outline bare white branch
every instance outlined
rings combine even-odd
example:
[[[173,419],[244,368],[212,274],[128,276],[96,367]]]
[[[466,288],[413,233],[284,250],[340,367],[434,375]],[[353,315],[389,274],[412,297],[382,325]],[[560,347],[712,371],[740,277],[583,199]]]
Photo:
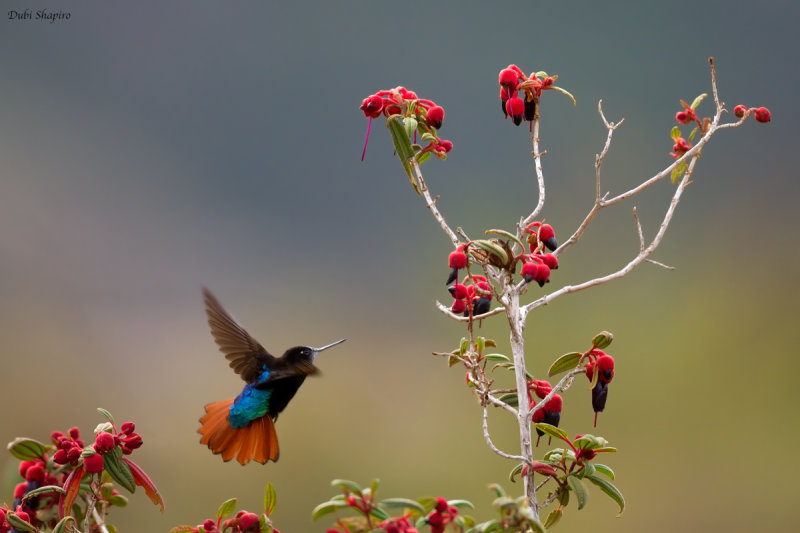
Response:
[[[419,184],[419,188],[425,200],[427,206],[436,220],[439,224],[441,228],[451,241],[454,247],[458,245],[459,241],[458,237],[454,231],[449,226],[435,204],[436,202],[432,197],[429,190],[426,185],[420,169],[419,164],[416,159],[412,159],[412,163],[416,180]]]
[[[539,143],[539,137],[540,117],[537,105],[533,123],[533,130],[531,135],[532,147],[532,153],[534,160],[535,173],[537,178],[538,190],[538,202],[531,214],[521,221],[516,235],[521,238],[524,228],[538,217],[544,205],[545,199],[545,184],[541,162],[541,157],[547,152],[540,152]]]
[[[525,462],[525,458],[518,455],[514,455],[504,452],[496,447],[491,438],[488,427],[488,405],[484,403],[483,410],[483,416],[482,425],[484,437],[488,445],[493,452],[505,458],[521,462]]]

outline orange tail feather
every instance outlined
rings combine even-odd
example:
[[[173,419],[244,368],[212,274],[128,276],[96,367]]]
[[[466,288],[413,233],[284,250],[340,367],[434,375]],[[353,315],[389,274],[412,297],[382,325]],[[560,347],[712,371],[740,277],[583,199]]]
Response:
[[[232,428],[228,420],[228,412],[233,402],[233,398],[205,405],[206,412],[200,420],[201,426],[198,431],[202,436],[200,442],[208,446],[214,454],[221,454],[224,461],[228,461],[236,456],[236,460],[243,465],[252,460],[264,464],[270,460],[277,461],[279,456],[279,450],[277,436],[271,416],[266,415],[241,428]]]

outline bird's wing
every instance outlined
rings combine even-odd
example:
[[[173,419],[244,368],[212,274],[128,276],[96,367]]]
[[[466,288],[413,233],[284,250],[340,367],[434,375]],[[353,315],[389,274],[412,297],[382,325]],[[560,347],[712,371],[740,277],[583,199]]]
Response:
[[[255,381],[265,368],[272,367],[275,358],[265,350],[262,345],[250,336],[247,332],[222,306],[209,290],[204,288],[203,292],[208,320],[212,335],[220,350],[230,362],[230,366],[248,383]]]

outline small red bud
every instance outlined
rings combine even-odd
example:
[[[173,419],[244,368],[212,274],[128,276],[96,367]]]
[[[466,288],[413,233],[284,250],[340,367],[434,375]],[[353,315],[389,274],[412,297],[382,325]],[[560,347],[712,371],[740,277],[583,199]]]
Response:
[[[438,145],[442,148],[445,153],[449,153],[452,149],[454,144],[450,141],[445,139],[439,139],[438,141]]]
[[[216,528],[216,524],[213,520],[209,519],[207,519],[203,524],[203,528],[207,531],[214,531],[218,528]]]
[[[538,232],[538,237],[544,244],[546,248],[552,251],[555,251],[557,247],[557,242],[553,228],[548,224],[542,224]]]
[[[756,109],[754,113],[755,118],[759,122],[765,123],[771,121],[771,114],[768,109],[764,107],[759,107],[761,108]]]
[[[253,513],[244,513],[239,519],[239,526],[242,531],[256,531],[259,524],[259,518],[257,514]]]
[[[549,253],[540,255],[542,260],[551,270],[558,269],[558,261],[555,255]]]
[[[452,296],[456,299],[465,299],[468,295],[467,288],[465,285],[456,283],[448,289]]]
[[[105,453],[110,451],[116,446],[116,442],[114,436],[106,432],[102,432],[97,435],[94,447],[98,453]]]
[[[97,453],[84,458],[84,465],[86,472],[91,473],[99,473],[103,471],[104,462],[101,454]]]
[[[745,114],[747,110],[745,106],[740,104],[740,105],[735,106],[734,110],[733,111],[734,115],[738,118],[742,118]]]
[[[599,380],[605,383],[610,383],[613,378],[614,374],[614,362],[613,358],[609,355],[605,354],[597,358],[597,367],[600,373],[598,377]]]
[[[17,484],[14,491],[14,499],[20,499],[25,495],[27,487],[27,483],[26,482],[22,482],[18,484]]]
[[[547,404],[545,404],[544,410],[550,413],[560,413],[562,409],[563,405],[563,401],[561,395],[555,394]]]
[[[42,464],[36,464],[27,469],[24,477],[28,481],[33,481],[42,482],[45,476],[45,472],[44,468]]]
[[[69,429],[69,433],[70,437],[74,440],[78,440],[80,437],[80,432],[78,428],[77,427],[73,427]]]
[[[526,282],[527,283],[531,282],[537,277],[539,269],[539,264],[534,261],[529,261],[522,266],[521,274]]]
[[[436,503],[435,508],[437,512],[442,513],[448,510],[448,504],[447,500],[441,497],[437,497],[436,499]]]
[[[121,429],[121,433],[128,435],[132,433],[135,429],[135,424],[132,422],[126,422],[122,424]]]

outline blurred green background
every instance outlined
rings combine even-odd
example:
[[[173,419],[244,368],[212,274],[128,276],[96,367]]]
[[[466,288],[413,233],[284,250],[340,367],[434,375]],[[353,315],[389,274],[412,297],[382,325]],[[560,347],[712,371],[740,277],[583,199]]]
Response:
[[[381,496],[442,496],[472,499],[479,519],[491,517],[489,482],[506,484],[511,464],[488,451],[481,435],[479,410],[458,369],[450,370],[430,352],[453,349],[464,331],[434,310],[435,299],[450,300],[444,285],[449,244],[403,176],[384,129],[376,122],[365,162],[359,161],[367,121],[358,109],[362,97],[401,84],[446,107],[442,136],[456,144],[446,163],[427,162],[422,169],[448,221],[475,236],[491,226],[509,228],[537,202],[527,132],[502,119],[497,97],[496,72],[513,61],[526,71],[547,70],[578,98],[577,109],[557,93],[545,95],[541,134],[548,188],[545,215],[563,241],[590,208],[594,192],[593,161],[606,136],[595,107],[601,97],[609,120],[625,119],[605,164],[603,189],[619,193],[671,163],[669,134],[679,101],[710,90],[707,56],[716,56],[721,97],[727,104],[770,107],[774,121],[722,132],[708,146],[669,233],[654,258],[678,268],[672,273],[646,264],[621,281],[561,299],[531,316],[526,333],[530,368],[541,375],[558,354],[583,348],[600,329],[613,331],[617,374],[597,430],[621,450],[608,460],[629,503],[622,519],[611,501],[595,490],[586,509],[568,513],[559,531],[797,531],[795,443],[800,436],[795,381],[798,278],[796,62],[798,7],[794,2],[374,2],[201,2],[53,2],[49,9],[70,11],[68,22],[0,21],[0,389],[3,401],[0,442],[24,435],[46,441],[51,431],[78,425],[87,436],[98,422],[97,405],[135,423],[146,444],[133,458],[154,478],[168,503],[162,516],[139,491],[111,520],[123,531],[166,531],[174,525],[200,523],[230,496],[258,511],[266,481],[278,489],[276,523],[283,532],[322,531],[329,522],[311,523],[310,509],[333,494],[331,478],[382,479]],[[235,395],[241,385],[211,341],[200,301],[206,284],[265,346],[277,353],[294,344],[321,345],[343,336],[349,341],[320,357],[321,377],[309,380],[278,422],[282,459],[268,466],[225,464],[198,443],[197,422],[205,403]],[[663,182],[633,201],[602,213],[582,242],[565,254],[546,291],[615,270],[636,252],[638,245],[630,210],[636,204],[648,236],[654,235],[673,186]],[[591,429],[590,395],[581,381],[567,395],[561,426],[573,435]],[[516,430],[506,415],[494,412],[489,424],[500,447],[515,450]],[[509,350],[501,318],[486,321],[481,331]],[[14,460],[0,459],[5,481],[1,501],[10,501]],[[16,0],[7,9],[48,7]]]

